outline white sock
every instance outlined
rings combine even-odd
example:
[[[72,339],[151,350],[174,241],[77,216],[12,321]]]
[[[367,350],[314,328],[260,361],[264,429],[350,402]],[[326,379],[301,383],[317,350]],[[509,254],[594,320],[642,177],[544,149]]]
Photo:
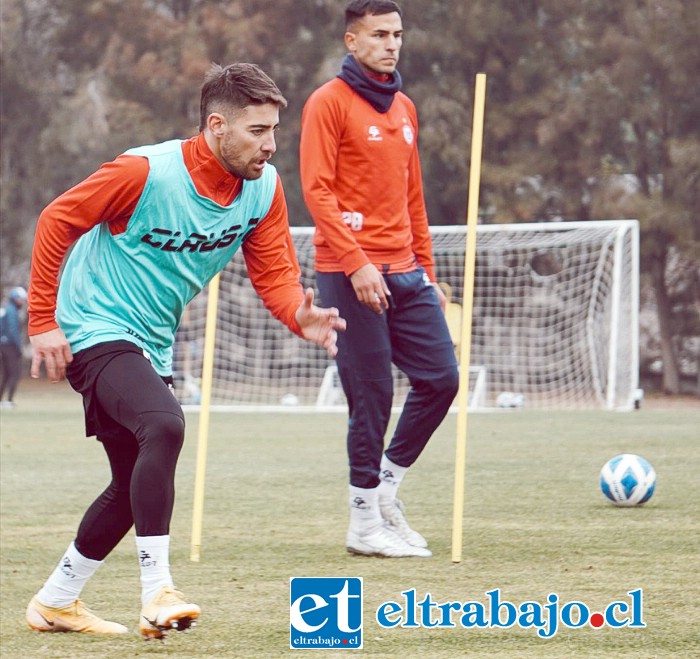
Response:
[[[78,599],[82,590],[88,581],[103,562],[84,557],[76,548],[73,541],[68,548],[55,569],[37,595],[37,599],[46,606],[58,608],[70,605]]]
[[[380,474],[379,472],[380,483],[377,489],[380,500],[395,499],[400,485],[409,468],[400,466],[392,462],[383,454],[380,466]]]
[[[355,532],[361,534],[365,534],[372,531],[383,523],[378,504],[377,488],[373,488],[369,489],[357,487],[350,485],[349,490],[350,516],[350,528]]]
[[[154,536],[136,537],[136,542],[140,567],[142,591],[142,604],[145,605],[165,586],[173,588],[173,582],[170,572],[169,553],[170,535]]]

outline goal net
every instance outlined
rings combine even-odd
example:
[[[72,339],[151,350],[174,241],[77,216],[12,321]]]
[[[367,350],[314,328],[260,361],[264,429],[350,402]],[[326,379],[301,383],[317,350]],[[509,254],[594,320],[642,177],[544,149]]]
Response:
[[[632,219],[615,221],[565,222],[478,226],[473,305],[469,404],[471,408],[498,407],[633,409],[638,383],[638,223]],[[239,252],[221,275],[211,397],[212,406],[254,406],[258,409],[344,409],[345,401],[332,361],[325,351],[296,337],[270,315],[250,285],[242,256]],[[199,404],[207,301],[206,290],[190,304],[176,337],[174,364],[176,391],[183,404]],[[457,352],[460,348],[455,314],[460,317],[463,297],[466,225],[431,228],[438,279],[450,295],[450,317]],[[314,287],[312,227],[291,229],[305,286]],[[395,369],[395,404],[400,407],[410,387],[404,375]]]

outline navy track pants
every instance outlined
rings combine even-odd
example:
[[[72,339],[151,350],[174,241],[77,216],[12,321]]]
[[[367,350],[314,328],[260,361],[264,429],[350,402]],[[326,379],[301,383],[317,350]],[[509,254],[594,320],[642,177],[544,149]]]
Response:
[[[393,399],[392,362],[408,377],[411,387],[393,436],[386,451],[387,458],[399,466],[408,467],[414,463],[445,416],[457,393],[459,382],[458,368],[453,346],[437,294],[421,267],[413,272],[383,275],[390,291],[390,308],[380,315],[358,301],[350,280],[342,273],[315,273],[323,306],[336,306],[347,323],[347,331],[339,333],[337,363],[340,378],[349,406],[349,421],[347,443],[350,467],[350,485],[372,489],[379,484],[379,470]]]

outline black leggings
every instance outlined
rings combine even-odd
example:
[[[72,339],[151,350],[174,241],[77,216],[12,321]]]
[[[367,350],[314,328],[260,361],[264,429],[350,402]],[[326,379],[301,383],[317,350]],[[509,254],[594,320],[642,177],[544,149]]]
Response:
[[[185,422],[181,407],[167,386],[141,353],[125,352],[116,356],[102,369],[94,384],[95,399],[103,418],[112,419],[112,427],[97,434],[107,453],[112,474],[112,482],[87,510],[79,526],[75,544],[81,554],[94,560],[103,560],[134,525],[137,536],[168,535],[175,494],[174,484],[176,465],[184,439]]]

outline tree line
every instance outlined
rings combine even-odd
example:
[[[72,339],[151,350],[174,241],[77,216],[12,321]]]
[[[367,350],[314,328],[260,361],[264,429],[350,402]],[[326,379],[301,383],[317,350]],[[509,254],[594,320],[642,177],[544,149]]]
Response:
[[[672,393],[680,390],[682,372],[698,369],[700,325],[700,220],[700,87],[695,79],[700,68],[700,4],[674,0],[471,0],[404,0],[404,46],[399,67],[406,91],[416,103],[421,123],[419,137],[428,210],[432,224],[465,223],[474,78],[479,71],[488,74],[479,221],[491,223],[636,218],[642,226],[643,299],[650,309],[646,361],[662,360],[664,389]],[[198,89],[210,62],[252,61],[268,72],[288,99],[274,160],[285,184],[292,225],[311,224],[300,193],[297,150],[302,106],[313,89],[336,74],[343,55],[343,1],[328,0],[3,0],[2,14],[0,204],[3,287],[26,281],[36,215],[51,199],[130,146],[195,134],[198,121]]]

